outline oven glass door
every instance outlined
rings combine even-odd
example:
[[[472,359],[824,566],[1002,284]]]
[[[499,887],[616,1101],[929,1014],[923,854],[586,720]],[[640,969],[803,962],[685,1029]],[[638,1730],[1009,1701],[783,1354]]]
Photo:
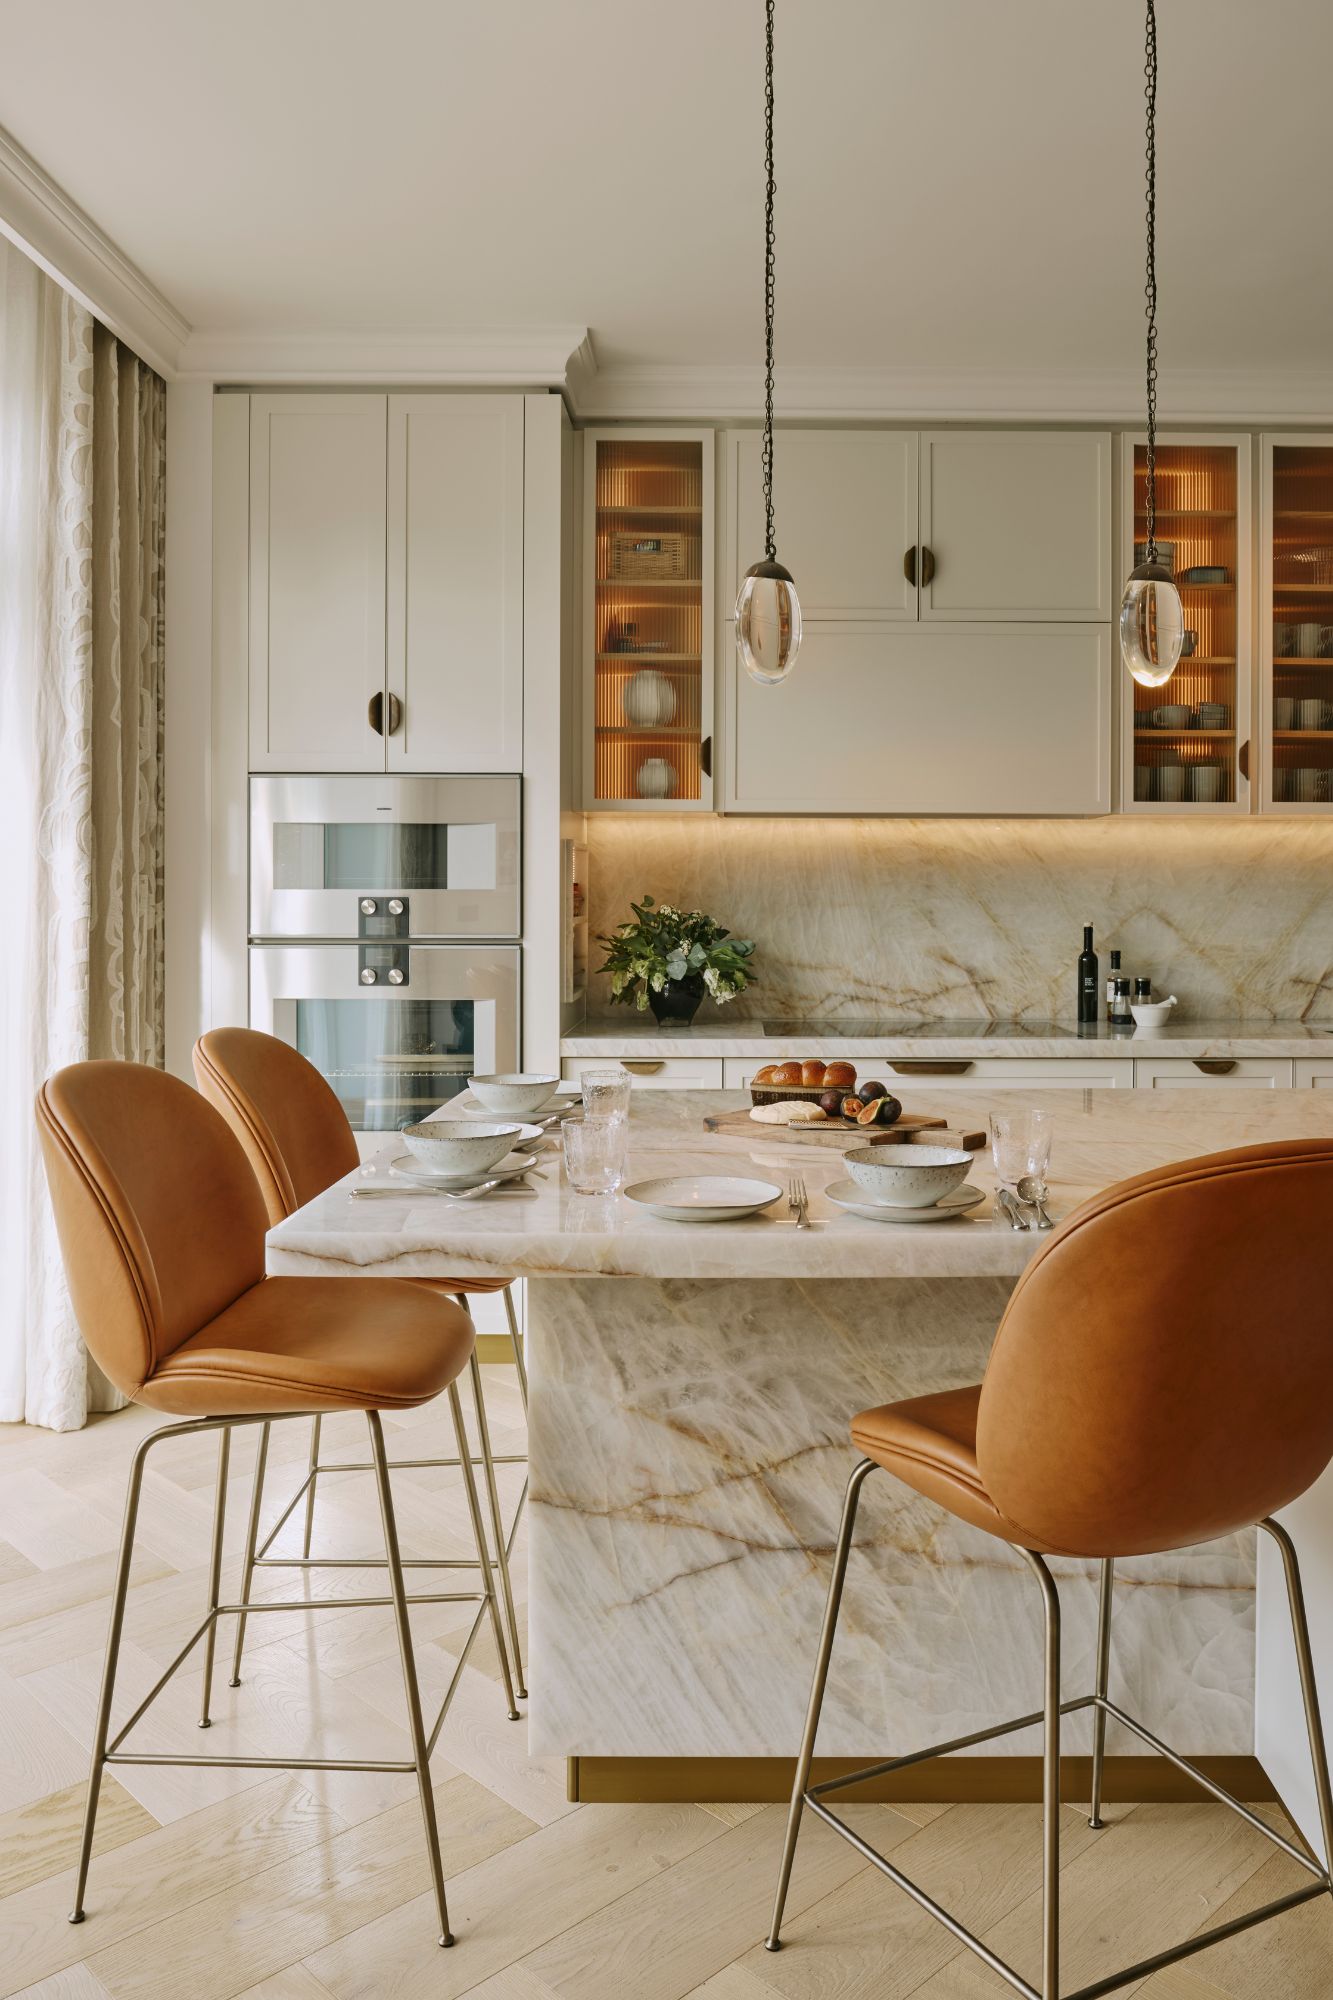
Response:
[[[250,818],[251,935],[257,937],[356,937],[365,932],[360,920],[367,900],[382,909],[389,896],[403,904],[395,934],[430,937],[518,937],[519,926],[520,779],[506,777],[252,777]]]
[[[519,949],[507,946],[483,948],[376,944],[311,946],[259,945],[250,950],[252,1025],[297,1047],[321,1072],[337,1094],[355,1131],[391,1132],[419,1120],[462,1091],[471,1075],[516,1069],[518,1057]],[[390,972],[400,973],[402,984],[390,983]]]

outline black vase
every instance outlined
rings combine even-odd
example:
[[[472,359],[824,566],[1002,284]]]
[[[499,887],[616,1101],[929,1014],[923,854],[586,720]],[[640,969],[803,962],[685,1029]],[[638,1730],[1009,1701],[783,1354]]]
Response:
[[[696,974],[681,980],[669,979],[662,991],[649,990],[649,1004],[658,1023],[662,1025],[686,1026],[692,1021],[705,996],[706,989],[701,975]]]

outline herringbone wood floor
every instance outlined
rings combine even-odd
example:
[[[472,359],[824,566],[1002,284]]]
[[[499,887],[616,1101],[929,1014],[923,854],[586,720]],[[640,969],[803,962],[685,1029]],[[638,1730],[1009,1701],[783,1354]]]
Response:
[[[0,1430],[0,1993],[50,2000],[370,2000],[370,1996],[540,2000],[997,2000],[1008,1989],[830,1834],[808,1822],[799,1853],[783,1954],[762,1952],[783,1811],[749,1806],[570,1806],[561,1765],[528,1759],[522,1726],[505,1722],[488,1641],[478,1643],[434,1762],[456,1950],[436,1947],[413,1781],[399,1776],[123,1769],[106,1781],[85,1925],[65,1923],[115,1542],[131,1445],[158,1420],[131,1409],[66,1437],[20,1428]],[[1204,1804],[1113,1809],[1113,1826],[1094,1837],[1073,1805],[1066,1814],[1064,1967],[1071,1987],[1285,1890],[1299,1871],[1220,1809]],[[213,1730],[196,1730],[197,1679],[189,1668],[140,1727],[142,1748],[405,1756],[399,1665],[388,1613],[349,1610],[255,1619],[240,1690],[218,1673]],[[1030,1977],[1036,1974],[1039,1813],[1033,1806],[856,1808],[868,1835]],[[216,1445],[205,1440],[164,1446],[147,1479],[118,1714],[145,1690],[201,1614]],[[1333,1909],[1319,1901],[1136,1989],[1156,2000],[1324,2000],[1333,1994]],[[395,1481],[405,1553],[464,1553],[464,1519],[454,1473],[414,1472]],[[315,1553],[377,1552],[378,1523],[370,1480],[331,1477],[318,1510]],[[441,1690],[463,1635],[457,1608],[430,1607],[415,1614],[424,1695]],[[226,1589],[233,1593],[255,1442],[243,1433],[233,1447]],[[521,1413],[509,1371],[487,1369],[497,1450],[521,1449]],[[308,1442],[303,1424],[274,1432],[270,1498],[295,1490]],[[433,1407],[390,1421],[391,1451],[415,1457],[447,1427]],[[331,1451],[360,1457],[361,1419],[326,1425]],[[317,1587],[344,1595],[381,1587],[368,1572],[348,1572]],[[265,1594],[297,1594],[271,1572]]]

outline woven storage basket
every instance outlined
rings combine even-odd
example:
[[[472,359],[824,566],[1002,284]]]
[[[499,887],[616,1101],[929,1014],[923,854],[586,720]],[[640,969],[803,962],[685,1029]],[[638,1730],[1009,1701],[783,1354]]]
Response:
[[[616,531],[611,536],[609,577],[615,580],[638,580],[685,579],[687,574],[687,537],[679,532],[643,533]]]

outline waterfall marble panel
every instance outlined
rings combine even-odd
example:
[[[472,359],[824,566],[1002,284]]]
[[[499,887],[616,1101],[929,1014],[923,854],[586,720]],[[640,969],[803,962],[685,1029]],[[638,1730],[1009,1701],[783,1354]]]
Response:
[[[1126,971],[1149,974],[1158,993],[1176,992],[1184,1015],[1208,1020],[1333,1020],[1333,821],[1275,819],[911,820],[594,815],[589,822],[589,907],[593,937],[614,927],[645,890],[664,902],[707,911],[737,934],[756,939],[759,983],[721,1011],[706,1006],[701,1020],[733,1030],[742,1018],[880,1017],[1066,1019],[1075,1011],[1074,967],[1084,923],[1095,923],[1099,948],[1121,947]],[[588,1013],[605,1013],[608,991],[593,954]]]
[[[855,1459],[846,1425],[860,1408],[978,1379],[1012,1282],[1005,1278],[708,1282],[566,1278],[530,1282],[532,1748],[536,1754],[628,1756],[791,1755],[799,1739],[844,1484]],[[821,1754],[892,1755],[976,1729],[1041,1705],[1040,1597],[1019,1558],[882,1474],[866,1485],[819,1743]],[[1120,1565],[1112,1694],[1186,1753],[1250,1753],[1253,1745],[1253,1536]],[[1092,1682],[1096,1592],[1090,1565],[1055,1564],[1065,1584],[1066,1694],[1086,1693]],[[984,1748],[1031,1755],[1036,1739],[1023,1733]],[[1086,1749],[1086,1717],[1069,1723],[1070,1748]]]

